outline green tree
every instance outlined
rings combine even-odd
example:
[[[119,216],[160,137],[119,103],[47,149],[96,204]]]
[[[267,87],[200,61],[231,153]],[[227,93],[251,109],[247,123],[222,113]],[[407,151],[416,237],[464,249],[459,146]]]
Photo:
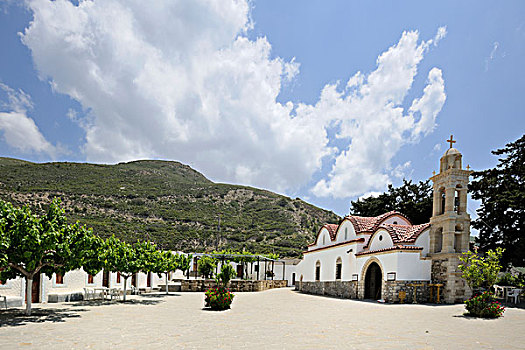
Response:
[[[114,236],[110,236],[106,241],[105,248],[103,251],[104,268],[110,271],[119,272],[124,279],[123,301],[126,301],[127,287],[127,279],[141,271],[151,271],[154,269],[155,263],[153,255],[156,250],[155,246],[147,242],[138,242],[133,245],[119,240]]]
[[[156,273],[160,276],[160,274],[165,274],[165,278],[166,294],[168,294],[168,290],[169,272],[176,271],[179,267],[180,256],[178,254],[174,254],[170,251],[157,251],[151,255],[150,259],[154,261],[153,267],[152,271]]]
[[[198,273],[204,276],[204,278],[209,278],[213,277],[213,273],[215,269],[217,266],[217,259],[214,258],[209,256],[202,256],[198,261]]]
[[[217,284],[225,288],[226,288],[228,283],[232,279],[236,276],[236,273],[232,265],[228,263],[229,264],[224,264],[221,266],[221,270],[219,274],[216,276]]]
[[[494,284],[502,267],[499,263],[503,253],[503,249],[499,247],[494,251],[490,250],[484,255],[474,253],[470,251],[464,253],[460,256],[460,260],[464,263],[458,266],[458,267],[462,273],[462,278],[465,279],[470,288],[475,292],[481,289],[490,289]]]
[[[376,197],[370,197],[351,202],[350,214],[358,216],[377,216],[389,211],[398,211],[410,218],[413,224],[421,224],[429,222],[432,212],[432,188],[430,185],[430,180],[424,181],[417,183],[403,179],[403,184],[399,187],[395,187],[391,184],[388,185],[388,191]]]
[[[499,157],[497,167],[473,173],[474,181],[468,186],[473,199],[481,200],[481,206],[476,210],[479,218],[472,222],[472,226],[480,231],[477,241],[482,252],[500,246],[505,249],[502,259],[503,265],[525,266],[525,149],[525,134],[519,139],[491,153]]]
[[[67,221],[59,199],[54,199],[49,206],[48,213],[40,217],[32,213],[28,207],[18,208],[7,202],[0,201],[0,268],[4,268],[0,274],[0,279],[3,280],[22,276],[26,283],[26,314],[31,315],[32,282],[35,275],[42,273],[51,278],[53,273],[64,273],[85,266],[88,271],[96,271],[100,269],[101,265],[98,259],[99,250],[102,246],[100,239],[93,234],[91,230],[78,224],[68,225]]]
[[[189,254],[180,254],[178,258],[179,259],[178,264],[178,269],[179,269],[184,273],[182,274],[186,274],[188,279],[189,279],[189,270],[191,266],[191,262],[193,258],[193,255]]]

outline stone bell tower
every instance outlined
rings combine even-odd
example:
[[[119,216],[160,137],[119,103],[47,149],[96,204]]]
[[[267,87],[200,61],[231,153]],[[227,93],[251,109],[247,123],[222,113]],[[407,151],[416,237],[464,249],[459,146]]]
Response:
[[[468,167],[462,170],[462,154],[451,145],[456,142],[451,135],[449,140],[450,146],[440,160],[440,171],[430,178],[433,182],[433,214],[430,220],[431,225],[429,254],[432,261],[431,279],[433,283],[443,283],[443,300],[447,303],[462,302],[470,296],[470,292],[457,267],[460,263],[459,257],[461,253],[469,250],[470,230],[470,217],[467,212],[467,189],[469,181],[469,177],[472,172]]]

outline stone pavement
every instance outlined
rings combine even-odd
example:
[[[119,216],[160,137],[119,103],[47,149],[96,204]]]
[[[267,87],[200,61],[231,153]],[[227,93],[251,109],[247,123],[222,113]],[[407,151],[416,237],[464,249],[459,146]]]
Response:
[[[507,309],[503,318],[496,320],[486,320],[463,317],[464,305],[392,305],[301,294],[287,288],[253,293],[237,293],[231,310],[220,312],[203,310],[203,293],[183,293],[167,296],[163,295],[133,296],[129,303],[102,302],[97,301],[38,305],[34,316],[27,318],[15,310],[0,310],[0,349],[32,348],[37,349],[169,349],[173,348],[196,349],[383,349],[523,349],[525,342],[525,310],[512,308]]]

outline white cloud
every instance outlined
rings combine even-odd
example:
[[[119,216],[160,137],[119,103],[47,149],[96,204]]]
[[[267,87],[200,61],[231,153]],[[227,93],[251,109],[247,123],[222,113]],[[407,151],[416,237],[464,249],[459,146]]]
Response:
[[[418,64],[431,43],[437,43],[447,31],[440,28],[435,38],[419,44],[418,32],[405,32],[398,43],[378,57],[376,70],[368,75],[359,73],[350,78],[343,92],[335,85],[326,85],[315,105],[276,102],[283,84],[293,79],[299,72],[299,62],[271,57],[271,44],[263,37],[252,41],[244,35],[252,26],[248,1],[182,0],[160,0],[153,2],[130,0],[83,1],[76,5],[65,0],[27,0],[35,18],[22,35],[23,43],[30,48],[36,66],[42,79],[49,79],[54,90],[68,95],[80,102],[87,113],[81,116],[71,115],[86,131],[85,153],[88,161],[113,162],[144,158],[168,158],[191,164],[215,180],[242,183],[283,191],[305,186],[320,168],[324,159],[336,161],[328,177],[315,186],[314,193],[319,196],[343,197],[384,187],[392,171],[391,159],[403,144],[415,141],[432,130],[434,120],[444,101],[443,82],[440,69],[431,69],[423,96],[415,100],[406,114],[401,106],[416,74]],[[327,131],[335,125],[341,126],[336,136],[351,143],[343,150],[329,146]]]
[[[489,55],[490,56],[485,59],[485,71],[488,71],[490,62],[492,62],[494,59],[497,51],[499,47],[499,42],[497,41],[495,41],[492,46],[492,49]]]
[[[21,90],[16,91],[3,83],[0,83],[0,90],[6,94],[8,102],[3,102],[2,107],[3,111],[0,111],[0,130],[5,141],[10,147],[17,149],[25,153],[45,153],[54,157],[57,151],[56,147],[49,143],[41,133],[33,120],[27,115],[27,111],[33,109],[33,104],[30,96]]]
[[[327,178],[319,181],[312,190],[316,196],[331,196],[337,198],[359,195],[367,191],[382,189],[391,181],[389,174],[392,167],[391,161],[403,145],[410,142],[417,142],[420,136],[425,135],[432,131],[435,125],[435,120],[445,101],[444,83],[440,69],[434,68],[429,72],[427,84],[421,97],[413,100],[406,114],[402,105],[417,73],[417,67],[432,40],[418,43],[419,36],[417,31],[404,32],[399,42],[380,55],[377,61],[377,69],[365,77],[361,72],[350,78],[345,91],[339,92],[336,86],[330,85],[325,88],[315,109],[317,114],[329,116],[342,121],[338,138],[349,138],[352,142],[336,156],[335,162]],[[443,31],[439,30],[433,42],[444,36]],[[400,172],[393,171],[394,176]]]

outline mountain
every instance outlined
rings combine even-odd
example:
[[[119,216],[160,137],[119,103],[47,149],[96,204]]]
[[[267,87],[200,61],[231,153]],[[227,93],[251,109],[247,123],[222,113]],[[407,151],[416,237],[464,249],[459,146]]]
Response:
[[[60,197],[69,219],[92,227],[97,234],[104,237],[114,234],[121,239],[132,242],[138,239],[154,241],[164,249],[198,252],[229,248],[240,251],[244,249],[259,253],[275,252],[284,257],[297,257],[312,242],[320,226],[325,223],[337,223],[340,218],[332,212],[318,208],[298,198],[293,199],[264,190],[238,185],[215,183],[187,165],[172,161],[145,160],[109,165],[64,162],[34,163],[16,159],[0,157],[0,199],[9,201],[16,205],[27,205],[37,212],[43,212],[53,197]]]

